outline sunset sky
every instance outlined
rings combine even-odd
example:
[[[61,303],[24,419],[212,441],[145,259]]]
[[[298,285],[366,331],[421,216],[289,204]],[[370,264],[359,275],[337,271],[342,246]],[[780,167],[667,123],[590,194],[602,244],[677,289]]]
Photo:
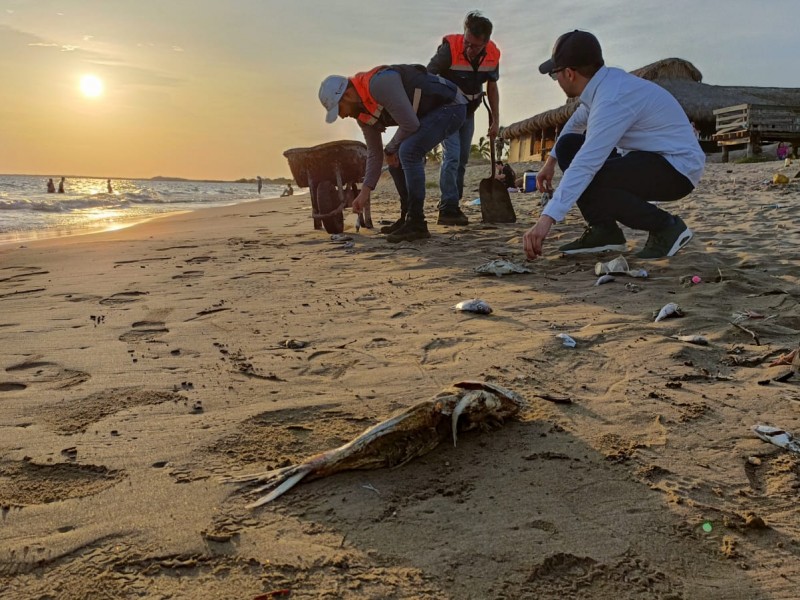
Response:
[[[663,58],[678,57],[691,61],[710,84],[800,87],[800,39],[797,35],[798,0],[672,0],[562,0],[556,3],[536,3],[525,0],[475,1],[295,0],[0,0],[0,70],[2,90],[0,113],[0,172],[42,175],[95,175],[105,177],[148,177],[160,175],[207,179],[289,175],[283,149],[361,136],[351,119],[327,126],[317,96],[318,85],[327,74],[349,75],[385,63],[427,63],[444,34],[460,32],[465,13],[479,7],[495,24],[494,39],[501,49],[501,124],[507,125],[563,103],[563,94],[555,83],[537,73],[537,65],[549,56],[555,37],[575,27],[592,31],[601,40],[607,64],[630,70]],[[486,120],[481,113],[475,137],[485,132]],[[91,74],[97,79],[85,81],[82,91],[81,77]]]

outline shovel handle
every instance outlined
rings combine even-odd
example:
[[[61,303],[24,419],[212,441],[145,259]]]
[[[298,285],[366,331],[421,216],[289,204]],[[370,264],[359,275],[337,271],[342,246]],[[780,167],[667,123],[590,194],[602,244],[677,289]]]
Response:
[[[494,178],[495,176],[495,161],[496,163],[494,140],[489,138],[490,147],[491,163],[491,177]],[[493,114],[484,94],[482,98],[483,103],[487,110],[489,118],[489,122],[490,128],[493,121]]]

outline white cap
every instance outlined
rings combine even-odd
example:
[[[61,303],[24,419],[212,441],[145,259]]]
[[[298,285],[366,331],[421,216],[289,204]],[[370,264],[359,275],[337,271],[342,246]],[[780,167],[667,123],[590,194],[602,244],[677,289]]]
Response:
[[[339,102],[347,89],[348,81],[346,77],[335,75],[330,75],[322,83],[319,90],[319,98],[323,106],[327,109],[326,122],[332,123],[337,120],[339,109]]]

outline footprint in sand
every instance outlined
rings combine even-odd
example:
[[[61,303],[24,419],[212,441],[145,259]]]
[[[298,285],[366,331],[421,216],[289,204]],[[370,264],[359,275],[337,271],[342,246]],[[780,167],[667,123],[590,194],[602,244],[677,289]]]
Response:
[[[212,260],[212,257],[208,256],[197,256],[199,257],[194,257],[186,260],[185,262],[188,264],[199,264],[207,262]]]
[[[22,507],[53,502],[71,498],[78,498],[96,494],[112,486],[124,477],[124,472],[111,470],[103,466],[68,463],[40,464],[24,461],[0,461],[0,507]]]
[[[198,270],[193,270],[191,271],[187,271],[178,275],[173,276],[172,279],[190,279],[202,277],[204,275],[204,271]]]
[[[132,330],[120,335],[119,340],[125,342],[130,342],[151,341],[170,332],[166,327],[164,323],[160,321],[140,321],[132,324]]]
[[[107,298],[100,300],[100,304],[114,306],[112,305],[126,304],[138,301],[143,296],[147,295],[149,292],[133,291],[123,292],[115,294]]]
[[[28,387],[24,384],[13,382],[0,382],[0,392],[9,392],[25,390]]]
[[[65,399],[58,403],[44,407],[37,412],[45,422],[53,426],[57,433],[67,435],[85,432],[90,424],[96,423],[111,415],[138,407],[171,403],[181,410],[188,399],[179,393],[135,388],[114,388],[104,390],[79,398]]]
[[[6,368],[7,373],[18,373],[26,378],[27,384],[47,384],[54,389],[66,389],[74,387],[88,381],[92,376],[82,371],[67,368],[57,363],[38,360],[37,357],[16,365]],[[25,389],[25,384],[19,383],[13,385],[22,385],[21,389]]]

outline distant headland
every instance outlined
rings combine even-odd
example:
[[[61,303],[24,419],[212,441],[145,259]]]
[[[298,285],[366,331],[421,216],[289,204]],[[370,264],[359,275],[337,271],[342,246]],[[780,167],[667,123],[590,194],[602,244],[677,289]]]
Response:
[[[159,176],[155,176],[146,180],[155,181],[196,181],[212,183],[244,183],[255,184],[258,180],[255,178],[242,178],[231,181],[223,180],[193,179],[189,179],[177,177]],[[262,178],[262,182],[266,185],[272,184],[277,185],[286,185],[291,182],[294,183],[294,179],[283,177],[277,178]]]

